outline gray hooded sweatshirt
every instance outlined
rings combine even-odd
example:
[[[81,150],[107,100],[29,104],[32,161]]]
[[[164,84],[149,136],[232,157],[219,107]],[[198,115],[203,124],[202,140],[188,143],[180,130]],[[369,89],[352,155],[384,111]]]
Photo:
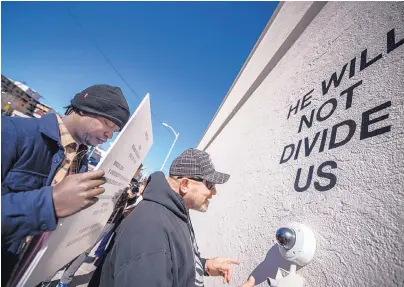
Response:
[[[187,287],[204,287],[203,278],[206,274],[204,268],[206,260],[200,257],[188,211],[182,198],[172,190],[162,172],[156,172],[149,177],[149,181],[143,193],[143,199],[130,215],[124,220],[118,229],[114,246],[107,257],[102,269],[101,282],[100,287],[150,287],[164,286]]]

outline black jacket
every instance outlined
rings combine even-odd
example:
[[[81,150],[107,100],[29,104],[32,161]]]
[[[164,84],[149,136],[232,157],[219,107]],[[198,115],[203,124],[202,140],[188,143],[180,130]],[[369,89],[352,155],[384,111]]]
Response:
[[[200,258],[188,212],[183,199],[170,188],[163,173],[157,172],[149,176],[149,181],[143,195],[143,199],[134,210],[122,223],[117,232],[114,246],[105,261],[102,271],[100,287],[129,287],[133,286],[146,287],[169,286],[180,287],[203,286],[203,280],[205,259]]]

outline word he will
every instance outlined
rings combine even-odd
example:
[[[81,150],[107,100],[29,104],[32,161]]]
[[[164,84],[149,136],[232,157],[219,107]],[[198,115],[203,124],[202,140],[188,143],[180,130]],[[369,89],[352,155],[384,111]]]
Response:
[[[301,156],[309,157],[315,149],[320,153],[327,149],[332,150],[347,144],[352,138],[357,130],[358,123],[351,119],[347,119],[331,127],[317,132],[312,138],[308,137],[299,140],[296,144],[294,143],[285,146],[280,161],[280,165],[287,162],[293,157],[295,161]],[[391,106],[391,101],[386,101],[373,108],[363,112],[361,116],[360,129],[360,140],[362,140],[383,134],[391,131],[391,125],[387,125],[375,128],[373,125],[389,118],[389,113],[385,110]],[[309,115],[305,115],[301,116],[298,132],[299,134],[305,126],[308,130],[317,122],[323,122],[330,118],[336,110],[338,105],[338,98],[331,98],[324,102],[318,109],[312,109]],[[313,183],[315,189],[319,191],[326,191],[331,189],[337,184],[337,178],[334,173],[326,171],[328,167],[330,170],[338,168],[336,161],[329,160],[324,162],[317,167],[317,177],[328,179],[328,183],[322,186],[318,180]],[[343,103],[344,110],[349,110],[352,106],[353,100],[356,96],[356,89],[363,84],[362,79],[340,93],[339,98]],[[336,88],[340,85],[344,76],[347,72],[348,62],[342,68],[339,74],[333,73],[328,81],[322,81],[321,89],[323,96],[327,95],[332,84]],[[294,189],[299,192],[305,191],[311,186],[315,165],[310,165],[306,181],[302,186],[300,180],[302,172],[302,168],[298,168],[295,180]],[[313,90],[312,90],[298,100],[296,106],[290,106],[287,118],[288,120],[292,112],[296,113],[310,106]],[[368,59],[368,54],[367,49],[361,52],[359,67],[359,71],[362,71],[369,67],[383,57],[382,52],[372,59]],[[404,44],[404,39],[396,42],[394,28],[387,33],[387,55],[403,44]],[[357,60],[355,56],[349,63],[349,78],[355,76]]]

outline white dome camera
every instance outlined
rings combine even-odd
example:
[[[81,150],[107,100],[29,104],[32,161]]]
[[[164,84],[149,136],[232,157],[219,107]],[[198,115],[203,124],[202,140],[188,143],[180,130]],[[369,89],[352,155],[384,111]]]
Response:
[[[279,250],[282,256],[287,260],[295,263],[300,266],[304,266],[310,262],[313,258],[316,250],[316,240],[315,236],[313,232],[310,228],[305,225],[295,222],[293,222],[288,224],[284,227],[279,228],[276,232],[276,238],[279,246]]]

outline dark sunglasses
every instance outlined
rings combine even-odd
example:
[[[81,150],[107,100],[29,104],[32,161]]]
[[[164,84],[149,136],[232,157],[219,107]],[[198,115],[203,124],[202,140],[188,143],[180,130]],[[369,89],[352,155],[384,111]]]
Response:
[[[210,182],[198,177],[186,177],[189,179],[199,182],[203,182],[208,189],[208,190],[212,190],[215,186],[215,184],[211,182]],[[182,178],[184,177],[180,177],[178,179]]]

